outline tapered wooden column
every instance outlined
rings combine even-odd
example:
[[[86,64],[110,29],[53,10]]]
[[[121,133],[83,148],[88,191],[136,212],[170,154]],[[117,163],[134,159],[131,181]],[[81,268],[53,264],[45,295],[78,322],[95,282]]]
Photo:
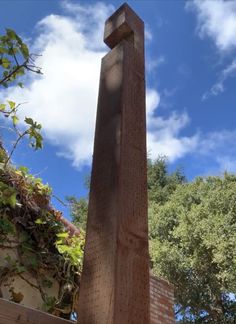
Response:
[[[83,324],[149,324],[149,266],[148,243],[147,200],[146,150],[145,93],[144,62],[144,25],[142,21],[128,5],[124,4],[106,21],[104,41],[112,49],[102,60],[93,160],[84,263],[80,290],[78,310],[78,323]]]

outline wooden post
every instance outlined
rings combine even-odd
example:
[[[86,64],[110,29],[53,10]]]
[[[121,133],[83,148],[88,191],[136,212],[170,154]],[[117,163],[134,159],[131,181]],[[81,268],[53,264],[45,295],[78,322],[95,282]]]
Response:
[[[148,241],[147,202],[146,147],[145,93],[144,60],[144,23],[128,5],[124,4],[106,21],[104,41],[112,49],[102,60],[97,115],[90,194],[85,253],[78,308],[78,323],[83,324],[149,324],[149,264]]]

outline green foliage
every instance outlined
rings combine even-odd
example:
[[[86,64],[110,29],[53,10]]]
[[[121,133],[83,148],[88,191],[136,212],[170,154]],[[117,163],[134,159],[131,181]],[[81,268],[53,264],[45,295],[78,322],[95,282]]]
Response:
[[[55,307],[56,305],[57,300],[56,299],[54,296],[46,296],[45,299],[44,303],[42,307],[42,309],[46,312],[47,312],[51,313]]]
[[[17,193],[15,189],[7,184],[1,181],[0,182],[0,207],[4,206],[8,206],[8,205],[13,208],[15,208],[16,204],[16,197]]]
[[[149,200],[158,203],[163,204],[167,202],[170,196],[175,190],[178,184],[181,184],[185,182],[185,177],[180,169],[178,169],[174,172],[170,174],[168,172],[167,161],[165,157],[159,157],[156,161],[152,162],[151,160],[148,160],[148,188]]]
[[[17,80],[24,75],[26,71],[30,71],[38,73],[41,73],[40,69],[35,66],[33,55],[29,53],[29,49],[16,32],[10,29],[6,29],[6,34],[0,37],[0,86],[7,87],[10,85],[17,85],[22,88],[24,83],[20,82],[16,83]],[[25,130],[22,132],[18,126],[19,118],[17,114],[19,108],[21,104],[16,104],[13,100],[8,100],[7,103],[0,103],[0,112],[5,118],[11,119],[12,125],[11,130],[15,131],[16,136],[16,140],[10,153],[5,162],[5,167],[11,158],[13,153],[21,139],[28,136],[29,137],[30,145],[36,150],[42,148],[42,143],[43,139],[41,133],[42,126],[28,117],[25,118]]]
[[[29,52],[27,46],[23,42],[21,38],[12,30],[6,28],[6,34],[0,37],[0,56],[1,78],[1,84],[5,87],[7,87],[9,82],[13,81],[19,76],[23,75],[25,72],[25,67],[24,63],[20,64],[17,61],[23,59],[26,63],[29,58]],[[13,56],[14,60],[11,60]]]
[[[25,130],[22,132],[18,126],[19,118],[17,114],[20,104],[16,105],[16,103],[12,101],[8,101],[7,104],[1,104],[0,107],[0,112],[4,117],[9,118],[12,120],[12,128],[9,128],[14,131],[16,135],[16,140],[10,153],[8,158],[7,158],[5,162],[5,167],[11,158],[13,153],[16,148],[18,144],[24,137],[28,136],[30,144],[30,146],[34,148],[36,150],[41,149],[43,145],[43,138],[41,134],[41,132],[42,126],[31,118],[26,117],[24,121],[25,121]]]
[[[15,173],[16,175],[20,175],[26,182],[28,187],[27,186],[27,190],[30,194],[34,194],[32,193],[37,192],[37,194],[44,196],[49,196],[52,194],[52,190],[50,186],[47,184],[43,184],[42,179],[34,176],[31,174],[29,172],[28,168],[27,168],[23,166],[18,167],[20,168],[15,169]]]
[[[22,138],[28,137],[30,145],[36,150],[42,148],[43,139],[41,133],[42,126],[30,117],[25,117],[24,126],[19,127],[18,111],[21,105],[9,100],[4,103],[0,103],[0,114],[11,122],[10,130],[15,132],[16,140],[8,155],[0,140],[0,249],[13,249],[18,258],[13,259],[8,255],[5,259],[5,264],[0,266],[0,284],[9,277],[19,276],[40,292],[44,302],[43,309],[49,312],[57,311],[55,315],[69,318],[74,306],[74,300],[78,287],[82,264],[84,241],[84,234],[82,230],[79,236],[68,235],[61,221],[61,213],[51,207],[50,202],[52,191],[48,184],[43,184],[41,179],[31,175],[26,167],[15,168],[10,162],[12,155]],[[6,34],[0,37],[0,86],[6,87],[10,85],[22,87],[25,85],[17,79],[25,75],[26,71],[41,73],[40,69],[34,64],[34,55],[30,54],[28,47],[13,30],[6,29]],[[44,288],[50,288],[53,283],[47,276],[58,282],[60,289],[60,296],[49,296]],[[31,274],[37,283],[31,283],[23,277],[25,272]],[[62,292],[66,290],[66,295]]]
[[[73,196],[66,197],[66,199],[69,202],[70,206],[70,211],[73,223],[81,229],[84,230],[86,230],[86,226],[88,210],[88,200],[83,198],[77,199],[77,198]]]
[[[24,272],[31,273],[39,286],[35,286],[40,292],[44,302],[43,309],[49,312],[53,312],[59,305],[62,312],[56,313],[61,316],[68,318],[69,315],[63,313],[63,305],[60,300],[64,300],[64,296],[49,296],[44,289],[50,287],[53,283],[43,274],[48,274],[57,281],[62,288],[66,285],[70,286],[69,293],[67,290],[67,299],[69,304],[66,308],[68,312],[73,311],[75,293],[78,289],[78,285],[81,272],[84,246],[84,234],[82,230],[79,236],[74,236],[66,232],[61,220],[61,214],[50,206],[51,190],[50,186],[42,184],[42,180],[31,175],[26,167],[21,167],[17,169],[12,166],[9,166],[0,171],[0,248],[17,250],[18,259],[14,260],[9,257],[5,258],[7,263],[3,266],[0,265],[0,282],[4,282],[5,278],[8,276],[20,275],[24,281]]]
[[[156,201],[156,195],[149,203],[150,251],[154,273],[167,279],[174,284],[178,313],[182,323],[236,323],[236,302],[229,297],[236,293],[236,202],[236,175],[225,174],[223,178],[219,177],[198,178],[191,183],[178,183],[164,204],[162,199]]]
[[[0,214],[0,236],[2,235],[6,236],[10,234],[14,234],[15,230],[14,231],[14,227],[13,225],[4,214]]]
[[[33,55],[29,53],[29,50],[27,46],[16,32],[10,29],[6,29],[6,33],[0,37],[0,85],[5,86],[3,87],[8,87],[10,83],[15,82],[17,78],[23,76],[27,70],[29,70],[37,73],[41,73],[40,68],[36,67],[34,63]],[[21,87],[24,85],[20,82],[17,84]]]
[[[27,118],[26,116],[25,121],[25,123],[30,126],[29,127],[27,130],[27,134],[28,134],[31,141],[30,140],[30,144],[34,149],[35,147],[35,150],[43,148],[42,147],[42,143],[43,139],[41,134],[40,132],[42,127],[41,124],[40,124],[36,122],[31,118]]]
[[[80,232],[80,236],[79,237],[75,236],[71,237],[69,236],[68,232],[57,233],[57,239],[55,243],[58,250],[64,257],[66,261],[69,261],[71,265],[79,267],[80,268],[76,271],[81,271],[82,269],[82,264],[84,248],[84,237],[85,237],[84,233]]]
[[[13,260],[8,254],[7,257],[4,258],[7,264],[8,271],[12,273],[13,272],[17,274],[20,274],[26,271],[27,269],[23,266],[16,260]]]

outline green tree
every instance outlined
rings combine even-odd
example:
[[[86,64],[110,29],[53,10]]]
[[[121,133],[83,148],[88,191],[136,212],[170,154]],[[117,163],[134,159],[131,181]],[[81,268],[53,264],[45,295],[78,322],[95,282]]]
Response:
[[[66,197],[66,199],[69,204],[70,208],[70,213],[72,218],[72,222],[79,228],[85,230],[86,230],[86,226],[88,210],[88,200],[84,198],[81,198],[79,199],[74,196],[70,196]]]
[[[86,228],[88,212],[88,197],[78,198],[74,196],[67,196],[66,199],[69,205],[71,218],[72,218],[72,222],[79,228],[84,230],[85,232]],[[90,187],[90,175],[86,175],[84,181],[84,186],[88,191]]]
[[[174,173],[169,173],[168,170],[167,159],[164,157],[159,157],[156,161],[152,162],[151,160],[148,160],[148,191],[149,201],[158,203],[163,204],[167,202],[170,196],[175,190],[178,184],[182,184],[186,181],[185,177],[181,169],[177,169]]]
[[[180,323],[236,323],[236,302],[234,297],[236,292],[236,176],[225,173],[224,177],[217,177],[197,178],[191,183],[181,182],[176,184],[175,188],[164,202],[159,193],[159,186],[157,197],[161,197],[157,199],[153,192],[150,196],[149,209],[150,243],[150,251],[154,273],[168,279],[175,286],[176,307],[177,317]],[[158,169],[165,170],[160,178],[166,178],[166,165],[161,161]],[[167,189],[164,184],[163,189]]]

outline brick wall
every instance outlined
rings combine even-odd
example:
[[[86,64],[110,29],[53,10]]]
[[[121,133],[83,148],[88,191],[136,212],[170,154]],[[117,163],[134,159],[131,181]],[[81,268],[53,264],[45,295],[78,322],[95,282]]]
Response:
[[[151,302],[150,306],[151,320],[150,324],[174,324],[175,322],[173,306],[174,306],[174,295],[173,286],[163,279],[157,278],[150,274],[150,298],[151,296],[150,302]]]

